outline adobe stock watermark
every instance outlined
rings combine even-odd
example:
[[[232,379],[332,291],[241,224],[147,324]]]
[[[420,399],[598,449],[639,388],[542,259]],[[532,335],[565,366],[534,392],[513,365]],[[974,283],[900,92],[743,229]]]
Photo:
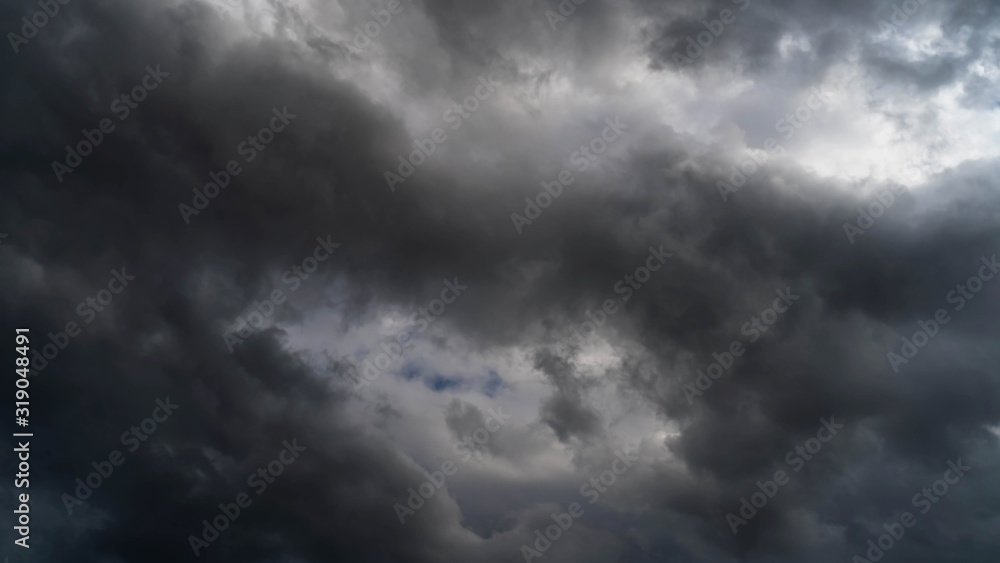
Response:
[[[882,559],[887,552],[893,549],[898,542],[904,538],[907,529],[914,527],[917,523],[914,514],[908,511],[903,511],[900,515],[898,523],[894,519],[882,525],[887,533],[867,542],[868,549],[865,553],[866,557],[856,554],[852,559],[852,563],[873,563]],[[941,479],[936,481],[928,488],[924,488],[912,497],[911,503],[914,508],[921,508],[921,514],[927,514],[933,507],[932,503],[937,504],[949,491],[951,486],[957,484],[972,468],[963,464],[960,458],[957,462],[947,461],[949,469],[945,471]],[[947,477],[952,473],[952,478]]]
[[[561,0],[557,7],[558,13],[552,10],[546,10],[545,15],[548,22],[552,30],[556,31],[558,23],[564,22],[575,13],[578,5],[584,4],[587,0]]]
[[[664,244],[658,247],[650,246],[644,265],[640,265],[631,272],[623,276],[612,285],[615,295],[623,295],[620,299],[622,306],[646,283],[650,281],[653,273],[659,271],[673,254],[664,251]],[[572,340],[577,343],[581,342],[594,333],[606,323],[609,318],[620,310],[617,299],[610,298],[603,301],[600,308],[593,312],[589,309],[584,310],[587,320],[582,321],[579,326],[571,328]]]
[[[402,184],[415,174],[416,170],[424,164],[448,138],[443,128],[437,126],[427,138],[413,140],[414,150],[405,158],[401,153],[397,158],[399,163],[395,174],[388,170],[384,170],[384,177],[391,192],[395,192],[397,185]],[[480,76],[472,95],[467,96],[461,103],[453,102],[451,106],[443,112],[442,117],[445,123],[450,123],[452,130],[456,130],[480,108],[482,102],[487,101],[502,84],[494,79],[492,72],[485,77]]]
[[[390,340],[379,344],[383,351],[372,358],[365,359],[361,378],[352,373],[353,382],[355,389],[362,389],[377,380],[397,359],[401,357],[405,348],[414,335],[422,334],[427,328],[444,314],[447,305],[454,303],[468,287],[460,284],[457,277],[453,281],[444,280],[444,287],[438,299],[433,299],[426,308],[422,307],[409,317],[408,325],[419,324],[416,329],[409,328],[401,330]]]
[[[127,274],[125,266],[119,270],[111,270],[111,277],[107,283],[107,287],[100,290],[92,297],[88,297],[79,303],[75,310],[78,315],[84,318],[84,324],[90,324],[95,320],[98,314],[109,308],[115,296],[122,293],[136,277]],[[41,353],[33,347],[31,351],[32,355],[31,365],[36,375],[45,369],[51,360],[55,359],[61,351],[66,349],[72,338],[81,335],[81,326],[74,321],[70,321],[65,326],[63,331],[46,334],[50,342],[41,347]]]
[[[279,306],[287,300],[287,296],[280,287],[272,291],[269,297],[260,302],[255,300],[252,305],[252,310],[246,314],[246,318],[238,316],[232,328],[224,333],[223,338],[230,353],[234,351],[236,345],[241,344],[258,330],[264,327],[269,319],[273,316]],[[330,234],[326,238],[316,237],[317,244],[311,255],[284,272],[281,277],[282,282],[288,285],[290,294],[296,292],[309,277],[318,269],[320,265],[331,257],[335,249],[339,248],[342,244],[332,242]]]
[[[581,503],[574,502],[567,505],[567,512],[561,513],[552,513],[550,516],[554,523],[542,529],[536,529],[534,536],[535,540],[531,545],[522,544],[520,551],[525,563],[529,563],[533,559],[542,557],[552,547],[553,543],[559,540],[572,526],[575,519],[581,518],[584,513]],[[624,475],[640,458],[634,452],[616,451],[614,460],[608,468],[599,473],[597,477],[592,477],[580,487],[580,495],[587,499],[590,505],[595,504],[617,481],[619,476]]]
[[[40,0],[36,3],[41,9],[35,12],[29,17],[22,17],[22,26],[19,34],[12,32],[8,32],[7,37],[15,54],[19,53],[21,46],[28,44],[30,40],[36,37],[41,29],[45,27],[51,19],[60,13],[60,6],[68,5],[71,0]]]
[[[681,385],[689,405],[694,405],[694,398],[702,395],[714,385],[715,380],[721,379],[734,363],[734,357],[741,357],[746,350],[741,340],[735,340],[730,343],[728,351],[724,350],[722,354],[712,353],[716,362],[709,364],[704,371],[700,369],[696,370],[697,376],[694,386],[687,384]],[[787,311],[801,296],[792,293],[790,286],[784,290],[776,290],[775,293],[778,297],[774,300],[771,308],[766,309],[758,316],[753,317],[741,326],[741,334],[750,337],[749,343],[754,343],[777,321],[779,316]]]
[[[875,192],[874,197],[875,201],[870,202],[867,206],[859,206],[857,210],[859,214],[855,223],[845,222],[842,227],[849,241],[853,246],[856,237],[861,236],[873,226],[876,219],[882,217],[895,202],[897,197],[907,193],[905,186],[893,183],[889,190],[881,189]]]
[[[522,234],[524,226],[531,224],[540,217],[544,209],[548,208],[562,193],[564,188],[574,183],[575,179],[572,172],[567,168],[559,172],[555,181],[542,181],[543,190],[538,193],[535,198],[525,197],[526,205],[523,216],[517,213],[512,213],[510,217],[518,234]],[[619,116],[605,119],[606,126],[600,134],[571,154],[570,159],[580,172],[586,172],[590,167],[598,165],[599,157],[607,152],[612,144],[621,138],[630,126],[621,122]]]
[[[908,22],[909,18],[917,13],[928,0],[906,0],[900,4],[892,3],[892,12],[887,21],[881,18],[877,20],[879,31],[885,33],[890,34],[894,33]]]
[[[103,142],[105,135],[109,135],[115,131],[116,124],[109,118],[103,118],[96,128],[89,130],[85,129],[81,132],[84,138],[74,146],[66,145],[66,155],[63,162],[55,161],[51,163],[52,169],[57,179],[61,184],[65,175],[72,172],[83,163],[83,158],[93,153]],[[118,117],[119,122],[123,121],[131,115],[131,111],[138,108],[138,103],[145,101],[149,93],[157,89],[165,77],[169,77],[170,73],[162,71],[158,63],[155,67],[149,66],[145,67],[147,72],[141,80],[139,85],[135,86],[128,94],[124,94],[114,100],[110,105],[110,111]]]
[[[424,474],[427,480],[419,484],[416,489],[412,488],[408,489],[410,495],[406,500],[406,504],[394,503],[393,509],[402,526],[406,517],[415,515],[417,511],[445,485],[446,477],[452,476],[457,473],[460,466],[451,460],[446,460],[441,465],[439,470]],[[502,408],[498,408],[495,413],[491,407],[487,412],[489,416],[485,421],[483,426],[477,428],[471,432],[461,441],[454,445],[454,452],[460,455],[463,462],[469,462],[475,454],[481,456],[480,448],[488,443],[494,433],[498,431],[512,415],[502,413]]]
[[[190,224],[192,215],[197,216],[208,207],[210,201],[219,195],[243,170],[237,160],[230,160],[222,171],[209,173],[210,182],[204,185],[203,189],[193,188],[194,195],[191,204],[181,203],[178,207],[182,219],[186,225]],[[273,117],[269,121],[268,125],[259,130],[257,134],[249,136],[237,148],[238,155],[243,156],[246,164],[253,162],[259,154],[276,138],[277,134],[283,131],[297,115],[289,113],[286,105],[280,110],[272,108]]]
[[[359,26],[354,26],[353,30],[356,34],[352,37],[352,41],[345,46],[341,46],[347,60],[350,64],[352,57],[362,55],[364,50],[370,46],[373,40],[379,36],[383,30],[391,24],[393,17],[403,12],[403,6],[399,0],[389,0],[385,9],[374,10],[370,12],[374,19],[370,20]]]
[[[76,478],[77,487],[72,495],[65,493],[61,497],[68,514],[72,516],[74,507],[82,506],[87,499],[113,474],[115,468],[125,463],[125,457],[120,450],[115,449],[111,451],[107,457],[107,461],[93,462],[91,464],[95,471],[87,475],[84,479]],[[121,445],[128,447],[128,453],[133,453],[158,429],[159,425],[166,421],[180,407],[172,402],[168,395],[164,400],[159,399],[155,400],[156,407],[152,410],[150,417],[143,419],[137,426],[133,426],[122,434],[120,438]]]
[[[752,152],[750,157],[742,161],[738,168],[733,166],[728,182],[717,182],[717,188],[724,202],[728,201],[729,194],[735,193],[746,184],[749,178],[755,175],[772,156],[785,154],[785,148],[774,138],[769,138],[764,141],[764,154],[757,158]],[[800,104],[795,110],[786,114],[775,122],[775,131],[783,134],[783,140],[790,140],[828,102],[827,95],[818,88],[812,87],[810,95],[804,104]]]
[[[251,506],[253,499],[245,491],[236,495],[234,502],[229,504],[221,503],[218,506],[220,513],[210,520],[202,520],[203,527],[200,537],[192,534],[188,538],[189,545],[196,557],[200,556],[200,552],[220,537],[222,531],[224,531],[240,516],[242,511]],[[290,443],[286,440],[281,443],[284,447],[275,458],[264,467],[260,467],[247,478],[247,486],[254,488],[254,492],[258,496],[264,493],[269,485],[275,482],[275,477],[282,475],[286,467],[294,463],[307,448],[297,444],[297,439],[293,439]]]
[[[781,488],[790,482],[790,475],[784,470],[777,470],[773,476],[773,480],[755,483],[760,490],[751,494],[748,502],[747,497],[741,497],[740,502],[739,516],[733,513],[727,513],[726,520],[734,535],[738,534],[738,528],[745,525],[756,516],[759,510],[763,510],[767,505],[777,494]],[[824,418],[820,419],[821,426],[816,433],[816,437],[807,439],[804,446],[800,445],[789,451],[784,458],[785,462],[797,473],[803,469],[807,461],[811,461],[821,450],[823,444],[831,441],[845,425],[835,423],[835,418],[831,417],[829,421]],[[822,435],[826,430],[826,436]]]
[[[892,351],[887,353],[887,358],[894,372],[899,374],[899,366],[907,363],[938,334],[943,326],[950,322],[951,318],[946,310],[942,308],[936,311],[932,320],[926,321],[921,320],[917,323],[919,328],[910,339],[902,337],[903,344],[900,350],[902,355]],[[946,302],[954,305],[954,312],[961,311],[983,288],[986,282],[992,280],[1000,270],[1000,265],[995,254],[989,259],[985,256],[981,258],[982,265],[976,274],[968,279],[964,284],[959,284],[945,296]]]
[[[676,51],[671,55],[678,72],[681,68],[681,64],[691,64],[704,53],[725,30],[727,25],[731,25],[737,21],[737,14],[730,9],[722,9],[719,19],[709,21],[701,19],[700,23],[707,29],[698,33],[695,38],[686,37],[687,47],[685,51],[686,56]],[[740,11],[744,11],[750,6],[750,0],[730,0],[734,4],[740,4]]]

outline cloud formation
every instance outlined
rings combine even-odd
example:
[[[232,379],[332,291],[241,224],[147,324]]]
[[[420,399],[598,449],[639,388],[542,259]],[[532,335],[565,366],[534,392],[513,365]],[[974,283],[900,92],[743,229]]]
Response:
[[[17,0],[0,8],[0,27],[9,33],[0,82],[9,116],[1,129],[1,326],[32,329],[32,550],[9,545],[10,560],[111,561],[516,561],[573,501],[584,509],[540,561],[872,561],[868,547],[908,510],[917,522],[893,543],[891,556],[905,561],[993,562],[998,546],[993,512],[1000,414],[996,265],[1000,242],[997,154],[998,11],[991,2],[787,2],[778,0],[461,2],[457,1],[169,0],[49,3]],[[167,395],[180,407],[70,514],[62,499]],[[393,508],[456,454],[458,444],[501,410],[510,417],[403,525]],[[254,498],[224,532],[195,555],[188,539],[243,492]],[[259,496],[249,479],[295,440],[305,448]],[[926,512],[912,500],[960,460],[971,468]],[[780,469],[789,480],[734,532],[730,520]],[[563,191],[521,230],[510,220],[558,178]],[[416,150],[422,159],[405,182],[388,186],[385,176]],[[358,389],[367,362],[398,344],[378,379]],[[844,428],[813,453],[809,441],[834,418]],[[601,151],[594,147],[611,118],[629,126]],[[100,292],[124,269],[135,278],[105,303]],[[441,290],[458,279],[467,289],[446,305]],[[626,451],[637,460],[624,473],[610,470]],[[5,507],[24,491],[7,484]],[[225,336],[247,323],[236,347]],[[942,308],[951,320],[928,328]],[[652,249],[666,256],[653,272]]]

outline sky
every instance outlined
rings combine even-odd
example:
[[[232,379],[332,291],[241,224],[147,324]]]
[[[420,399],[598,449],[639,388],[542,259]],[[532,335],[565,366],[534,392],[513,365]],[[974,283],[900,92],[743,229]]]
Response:
[[[0,326],[9,336],[11,422],[4,440],[4,562],[529,563],[760,562],[995,562],[1000,549],[1000,327],[1000,95],[1000,5],[989,1],[589,0],[10,0],[0,5],[0,28],[7,39],[0,68]]]

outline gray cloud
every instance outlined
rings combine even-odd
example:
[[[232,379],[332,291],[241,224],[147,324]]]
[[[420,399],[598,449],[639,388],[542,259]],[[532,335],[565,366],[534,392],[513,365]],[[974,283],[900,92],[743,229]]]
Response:
[[[32,556],[53,560],[173,561],[193,556],[186,539],[248,487],[247,477],[293,439],[309,448],[199,557],[214,561],[519,561],[525,545],[625,448],[642,459],[621,477],[543,557],[556,561],[850,560],[893,519],[960,457],[975,468],[893,548],[892,556],[912,561],[987,561],[997,550],[991,509],[999,494],[992,479],[1000,421],[995,286],[989,282],[959,310],[949,296],[999,250],[995,134],[996,11],[988,2],[925,4],[889,37],[880,35],[878,21],[891,16],[890,4],[754,1],[690,66],[678,71],[670,54],[731,3],[586,2],[553,31],[544,14],[559,2],[471,3],[409,0],[359,57],[346,58],[341,49],[385,2],[355,5],[284,0],[254,1],[231,13],[195,0],[131,2],[69,3],[0,67],[8,117],[0,133],[3,175],[0,318],[7,327],[29,326],[36,352],[72,320],[82,329],[32,378]],[[503,407],[513,418],[485,447],[490,455],[463,470],[402,527],[391,507],[453,453],[453,441],[483,424],[487,405]],[[773,124],[845,69],[862,78],[838,92],[725,202],[717,184],[776,132]],[[815,435],[819,418],[832,416],[848,426],[735,536],[724,518],[786,463],[785,454]],[[149,410],[154,398],[169,396],[182,407],[70,516],[62,500]],[[958,135],[935,172],[914,182],[852,245],[842,229],[898,178],[892,172],[947,125]],[[428,327],[372,387],[359,392],[348,381],[456,276],[471,288]],[[633,127],[606,155],[619,169],[578,169],[569,156],[616,115]],[[290,296],[270,321],[230,354],[222,337],[236,318],[278,288]],[[383,176],[437,126],[449,139],[393,193]],[[522,235],[509,219],[565,168],[576,178]],[[898,374],[886,358],[940,309],[953,317]],[[178,210],[233,159],[245,169],[187,225]],[[76,308],[124,265],[137,279],[89,323]],[[442,116],[491,72],[503,85],[455,130]],[[107,117],[117,127],[60,182],[51,167]],[[735,340],[747,349],[692,405],[683,390]],[[617,283],[644,263],[650,245],[662,244],[675,256],[626,300]],[[111,111],[113,101],[139,84],[149,64],[170,73],[124,120]],[[297,117],[248,163],[238,147],[285,106]],[[753,341],[746,327],[788,286],[802,298]],[[312,274],[288,276],[326,235],[343,245]],[[22,0],[0,9],[0,27],[17,33],[38,5]],[[595,333],[577,341],[571,334],[610,298],[621,306]],[[620,399],[620,414],[593,407],[600,392]]]

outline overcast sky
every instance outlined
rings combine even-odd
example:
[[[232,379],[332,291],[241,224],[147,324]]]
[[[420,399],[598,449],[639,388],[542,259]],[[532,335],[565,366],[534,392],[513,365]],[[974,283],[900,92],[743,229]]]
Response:
[[[20,562],[593,562],[991,562],[1000,554],[1000,327],[1000,94],[1000,6],[991,1],[747,0],[88,0],[11,0],[0,5],[0,29],[7,35],[0,72],[0,325],[14,343],[14,328],[31,328],[31,490],[14,486],[15,456],[5,457],[10,480],[0,490],[4,511],[31,493],[30,550],[14,545],[13,514],[5,516],[3,557]]]

